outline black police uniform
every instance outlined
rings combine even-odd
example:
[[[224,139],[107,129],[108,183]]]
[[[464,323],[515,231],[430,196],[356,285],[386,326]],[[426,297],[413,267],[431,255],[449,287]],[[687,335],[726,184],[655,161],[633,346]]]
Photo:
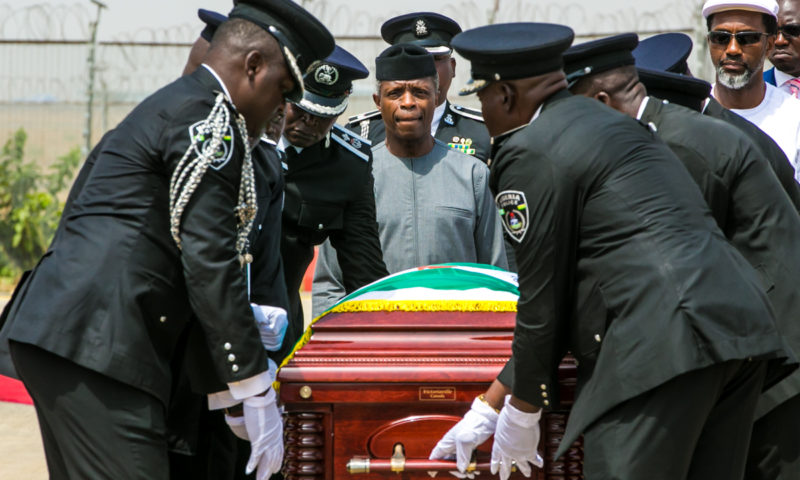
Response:
[[[521,291],[510,368],[514,395],[543,409],[558,404],[557,365],[568,349],[579,361],[579,390],[557,456],[564,452],[580,432],[585,432],[584,476],[601,478],[610,471],[622,478],[684,478],[693,458],[705,458],[700,448],[716,407],[742,408],[742,415],[752,414],[763,381],[765,361],[746,361],[787,356],[756,274],[720,233],[697,187],[672,152],[637,122],[594,101],[562,91],[545,100],[539,115],[531,123],[495,138],[490,181],[508,229],[514,233]],[[521,78],[560,69],[561,54],[573,37],[569,28],[536,24],[515,24],[479,28],[454,39],[454,48],[471,62],[476,89],[496,78]],[[575,309],[579,290],[595,283],[608,316],[602,318]],[[636,424],[644,433],[616,438],[613,429]],[[716,424],[715,441],[731,432]],[[687,449],[680,438],[692,438],[699,447]],[[736,424],[742,434],[749,432],[746,418]],[[522,71],[517,54],[530,60]],[[643,411],[658,410],[658,417],[647,417]],[[646,451],[647,445],[659,445],[658,452]],[[733,440],[742,455],[741,440]]]
[[[485,163],[487,161],[491,141],[480,111],[452,104],[447,99],[444,113],[440,121],[434,136],[450,147],[478,158]],[[349,117],[346,128],[369,139],[374,145],[385,140],[385,126],[379,111],[377,110]]]
[[[286,283],[290,301],[290,324],[281,354],[286,355],[303,332],[303,317],[299,291],[304,274],[313,257],[315,247],[330,238],[343,272],[345,288],[349,293],[388,274],[383,262],[376,218],[370,142],[334,124],[331,131],[329,145],[325,140],[304,149],[299,153],[290,145],[286,150],[285,195],[282,226],[281,252]]]

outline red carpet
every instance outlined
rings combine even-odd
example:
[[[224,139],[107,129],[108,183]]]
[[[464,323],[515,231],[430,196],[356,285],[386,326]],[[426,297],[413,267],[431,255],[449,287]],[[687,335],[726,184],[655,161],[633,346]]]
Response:
[[[32,404],[32,400],[28,394],[22,382],[11,378],[0,375],[0,401],[28,404]]]

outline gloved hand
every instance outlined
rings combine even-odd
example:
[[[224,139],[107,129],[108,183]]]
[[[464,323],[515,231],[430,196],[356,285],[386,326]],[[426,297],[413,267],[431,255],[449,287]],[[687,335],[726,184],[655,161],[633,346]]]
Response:
[[[280,471],[282,465],[284,449],[283,440],[283,426],[282,419],[276,404],[276,396],[274,391],[270,388],[265,396],[255,396],[246,398],[243,403],[244,417],[247,434],[251,443],[251,454],[246,467],[246,473],[250,474],[257,469],[256,480],[264,480],[269,479],[271,475]]]
[[[431,452],[429,459],[452,459],[455,454],[459,472],[464,473],[469,464],[474,449],[485,441],[494,433],[498,418],[498,413],[491,406],[477,398],[475,398],[470,409],[460,421],[448,431]]]
[[[537,451],[540,435],[539,420],[542,412],[532,413],[522,412],[509,403],[510,397],[506,397],[506,403],[499,416],[495,433],[490,467],[492,475],[500,472],[500,480],[507,480],[511,473],[512,462],[516,462],[516,467],[528,478],[531,474],[531,464],[541,468],[544,460],[539,456]]]
[[[270,306],[253,304],[251,302],[251,306],[264,348],[269,351],[276,351],[280,348],[283,341],[288,324],[287,312],[283,308]]]
[[[244,416],[233,416],[227,414],[226,413],[224,417],[227,424],[234,434],[239,438],[246,441],[250,440],[246,429],[245,420]]]

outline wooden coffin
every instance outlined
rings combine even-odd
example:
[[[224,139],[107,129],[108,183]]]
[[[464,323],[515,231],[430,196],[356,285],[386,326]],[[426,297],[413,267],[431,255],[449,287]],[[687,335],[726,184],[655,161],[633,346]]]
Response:
[[[430,471],[438,471],[438,478],[453,478],[446,471],[455,469],[454,462],[428,461],[428,455],[436,443],[466,412],[474,398],[485,391],[509,358],[515,318],[515,312],[378,312],[330,313],[315,323],[310,340],[279,373],[280,396],[287,413],[285,426],[286,452],[285,476],[287,480],[356,479],[428,479]],[[545,460],[544,469],[534,469],[534,480],[582,480],[582,446],[579,440],[558,462],[551,459],[564,433],[568,410],[545,412],[541,426],[540,453]],[[574,397],[576,372],[574,362],[565,359],[560,368],[561,408],[568,409]],[[480,478],[493,478],[488,471],[491,448],[491,438],[479,450],[474,467],[481,471]],[[511,478],[524,478],[519,472]]]

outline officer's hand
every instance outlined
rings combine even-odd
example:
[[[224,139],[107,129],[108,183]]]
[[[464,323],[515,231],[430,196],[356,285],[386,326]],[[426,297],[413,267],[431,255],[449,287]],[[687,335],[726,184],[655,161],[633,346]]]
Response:
[[[470,409],[461,421],[451,428],[437,444],[431,453],[428,459],[451,459],[455,454],[458,470],[463,474],[469,464],[474,448],[483,443],[494,433],[498,418],[498,414],[491,406],[477,398],[475,398]]]
[[[288,324],[287,312],[283,308],[264,305],[250,304],[256,321],[262,343],[265,349],[269,351],[276,351],[281,347],[286,331]]]
[[[248,397],[243,401],[244,418],[247,434],[251,443],[251,454],[246,467],[246,473],[250,474],[257,469],[256,479],[261,480],[268,479],[271,475],[280,471],[282,464],[284,448],[283,441],[283,425],[281,416],[276,404],[276,396],[274,391],[270,388],[265,396]]]
[[[511,473],[512,463],[516,462],[516,467],[528,478],[531,474],[531,464],[541,468],[544,460],[539,456],[537,451],[540,435],[539,420],[541,416],[541,411],[534,413],[523,412],[509,403],[507,398],[506,403],[499,416],[495,433],[490,468],[492,474],[500,473],[500,480],[507,480]]]

